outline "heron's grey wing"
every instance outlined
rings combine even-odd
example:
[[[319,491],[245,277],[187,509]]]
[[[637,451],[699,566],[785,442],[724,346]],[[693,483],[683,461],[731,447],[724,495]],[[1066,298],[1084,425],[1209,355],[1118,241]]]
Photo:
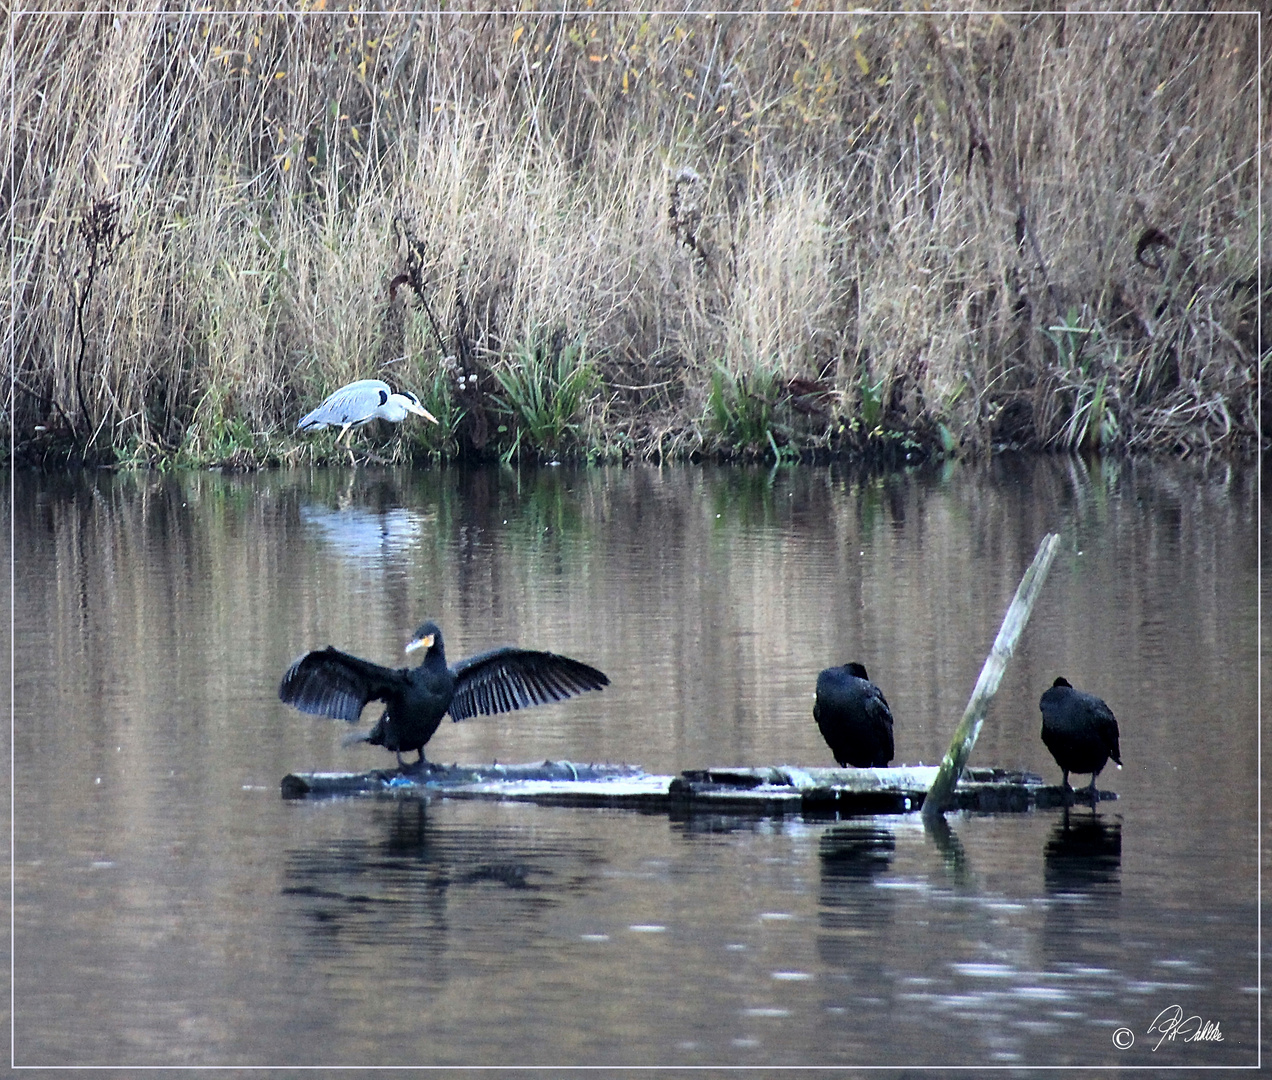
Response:
[[[307,430],[325,427],[332,422],[325,418],[324,411],[326,407],[324,403],[301,418],[297,424],[297,430]]]
[[[298,658],[285,673],[279,689],[279,699],[307,713],[343,719],[351,723],[357,722],[364,706],[371,700],[383,700],[405,686],[409,672],[404,669],[391,669],[377,665],[328,646],[325,650],[312,651]]]
[[[456,680],[454,696],[448,710],[455,721],[479,714],[501,713],[568,698],[582,692],[601,689],[610,682],[604,673],[579,661],[552,653],[506,647],[475,655],[457,663],[452,670]]]
[[[302,418],[297,425],[299,430],[364,422],[372,416],[375,409],[387,401],[391,391],[387,383],[380,380],[358,380],[337,390],[330,395],[315,409]]]

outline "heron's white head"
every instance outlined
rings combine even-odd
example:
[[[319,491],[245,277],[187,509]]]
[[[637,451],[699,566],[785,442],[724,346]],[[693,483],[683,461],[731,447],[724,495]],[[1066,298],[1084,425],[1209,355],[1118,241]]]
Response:
[[[400,391],[390,395],[385,403],[378,411],[383,418],[395,423],[401,422],[409,412],[420,416],[434,423],[438,422],[435,417],[420,404],[418,398],[412,393],[408,391]]]
[[[430,420],[436,424],[439,419],[420,404],[420,399],[409,391],[399,391],[384,398],[384,403],[375,410],[375,415],[394,424],[401,424],[408,412],[413,412],[417,416],[422,416],[426,420]]]

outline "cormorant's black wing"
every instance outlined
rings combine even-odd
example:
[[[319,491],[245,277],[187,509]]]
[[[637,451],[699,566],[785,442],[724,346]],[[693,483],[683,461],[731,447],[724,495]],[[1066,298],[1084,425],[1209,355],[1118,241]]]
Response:
[[[406,669],[391,669],[377,665],[328,646],[325,650],[312,651],[298,658],[285,673],[279,689],[279,698],[304,712],[357,722],[363,708],[369,700],[382,699],[404,687],[409,673]]]
[[[864,711],[875,721],[885,723],[890,727],[893,723],[893,717],[885,698],[882,694],[878,693],[865,698],[863,702]]]
[[[847,674],[843,668],[829,668],[819,674],[816,686],[817,704],[823,704],[830,709],[848,711],[859,710],[872,719],[893,723],[890,708],[880,688],[870,680]]]
[[[1091,712],[1097,725],[1101,740],[1113,759],[1120,764],[1119,728],[1113,713],[1104,701],[1092,695],[1083,695],[1091,703]]]
[[[895,752],[894,736],[893,732],[894,720],[883,693],[876,689],[876,693],[867,699],[866,708],[867,712],[875,723],[880,725],[881,743],[886,753],[885,765],[891,760]]]
[[[867,698],[868,703],[867,708],[874,715],[886,716],[887,721],[892,721],[890,708],[883,693],[876,684],[868,683]]]
[[[495,714],[564,699],[586,691],[599,690],[610,683],[608,677],[600,671],[576,660],[552,653],[505,647],[470,657],[456,664],[452,670],[456,678],[455,693],[448,710],[456,722],[478,714]]]

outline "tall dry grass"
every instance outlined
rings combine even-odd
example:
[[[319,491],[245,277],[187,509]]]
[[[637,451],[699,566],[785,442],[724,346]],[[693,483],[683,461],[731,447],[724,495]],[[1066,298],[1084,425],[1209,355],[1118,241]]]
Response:
[[[5,61],[17,122],[0,117],[14,160],[3,191],[15,288],[6,311],[16,392],[6,419],[28,457],[70,446],[93,457],[294,460],[321,452],[290,437],[295,418],[337,384],[375,374],[415,389],[453,420],[446,430],[411,427],[419,448],[447,454],[504,451],[526,430],[499,391],[534,341],[588,356],[599,378],[568,428],[590,453],[657,453],[790,447],[867,450],[890,445],[1241,448],[1256,440],[1258,86],[1255,21],[1250,15],[792,14],[753,15],[470,13],[451,7],[443,14],[61,14],[17,17]],[[94,249],[84,230],[93,205],[114,207],[119,228]],[[389,286],[412,265],[410,288]]]

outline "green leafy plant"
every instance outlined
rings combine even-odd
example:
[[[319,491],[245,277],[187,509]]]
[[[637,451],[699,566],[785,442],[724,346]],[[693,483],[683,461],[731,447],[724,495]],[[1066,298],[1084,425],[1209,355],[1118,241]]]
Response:
[[[1107,394],[1107,376],[1102,375],[1093,387],[1086,385],[1079,387],[1075,394],[1074,408],[1067,422],[1058,434],[1057,441],[1071,449],[1082,450],[1093,450],[1106,449],[1116,443],[1120,436],[1120,426],[1116,412],[1110,405]]]
[[[1108,448],[1120,440],[1121,430],[1116,411],[1110,401],[1109,371],[1115,373],[1121,368],[1121,347],[1111,343],[1098,323],[1092,327],[1081,326],[1078,311],[1070,309],[1060,324],[1041,330],[1055,348],[1059,365],[1058,377],[1062,388],[1072,392],[1073,407],[1066,421],[1053,435],[1053,441],[1072,450],[1096,450]]]
[[[882,394],[885,380],[881,378],[876,382],[871,382],[867,370],[863,366],[860,375],[861,410],[860,417],[863,428],[869,434],[878,434],[883,420],[883,401]]]
[[[713,369],[707,397],[707,419],[710,428],[725,449],[746,453],[763,453],[767,447],[780,461],[781,453],[776,436],[789,437],[789,427],[777,420],[777,404],[782,391],[780,372],[775,369],[757,368],[751,372],[735,372],[719,361]]]
[[[467,412],[460,401],[461,380],[472,379],[475,393],[476,373],[463,373],[452,357],[431,365],[431,374],[425,374],[423,363],[418,368],[421,374],[420,388],[418,394],[422,406],[436,418],[436,424],[425,421],[412,425],[413,443],[433,457],[453,457],[458,455],[458,428]]]
[[[1081,325],[1079,312],[1071,307],[1059,325],[1041,328],[1041,331],[1055,347],[1059,363],[1063,369],[1079,371],[1085,373],[1088,360],[1086,353],[1087,345],[1096,331]]]
[[[256,438],[247,421],[241,417],[218,414],[211,415],[204,423],[195,422],[188,427],[176,455],[176,462],[179,467],[197,467],[214,465],[240,469],[257,467],[261,463]]]
[[[495,398],[495,403],[509,418],[510,444],[501,456],[506,463],[528,452],[544,456],[555,456],[579,441],[581,426],[580,416],[599,381],[595,365],[589,356],[582,335],[567,343],[560,332],[549,337],[535,336],[518,350],[515,356],[493,370],[504,396]]]

